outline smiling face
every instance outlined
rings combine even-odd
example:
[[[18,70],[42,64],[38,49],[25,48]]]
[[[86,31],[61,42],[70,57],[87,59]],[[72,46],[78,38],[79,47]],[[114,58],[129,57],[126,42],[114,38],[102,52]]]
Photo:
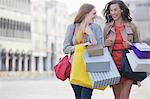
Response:
[[[116,21],[122,18],[121,15],[121,14],[123,10],[121,10],[118,4],[114,4],[110,5],[110,14],[114,20],[115,21]]]

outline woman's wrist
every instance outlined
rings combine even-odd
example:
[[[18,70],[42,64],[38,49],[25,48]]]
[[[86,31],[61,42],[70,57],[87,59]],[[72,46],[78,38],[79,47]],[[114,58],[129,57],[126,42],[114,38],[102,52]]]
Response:
[[[71,47],[71,52],[74,52],[74,46]]]

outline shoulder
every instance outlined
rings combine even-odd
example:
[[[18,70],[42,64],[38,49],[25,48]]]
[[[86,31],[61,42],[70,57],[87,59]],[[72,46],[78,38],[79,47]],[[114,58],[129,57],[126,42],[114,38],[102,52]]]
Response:
[[[127,22],[126,25],[130,27],[132,30],[136,30],[137,28],[138,27],[134,24],[136,23],[131,22]]]
[[[134,24],[136,23],[131,22],[130,25],[131,23],[131,28],[136,29],[138,27]]]
[[[114,27],[114,21],[111,22],[107,23],[106,23],[103,30],[105,35],[106,34]]]
[[[95,23],[93,23],[89,26],[94,29],[100,28],[101,29],[100,25]]]
[[[70,29],[74,27],[74,24],[69,24],[68,23],[67,28],[71,28]]]
[[[107,23],[106,23],[104,27],[104,29],[108,30],[108,28],[109,30],[112,26],[113,28],[114,22],[114,21]]]

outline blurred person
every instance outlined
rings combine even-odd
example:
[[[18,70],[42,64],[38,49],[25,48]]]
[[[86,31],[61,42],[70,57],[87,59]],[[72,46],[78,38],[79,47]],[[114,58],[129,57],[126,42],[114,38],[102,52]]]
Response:
[[[113,0],[106,4],[106,5],[103,11],[103,13],[106,19],[106,23],[104,29],[104,43],[106,47],[108,47],[114,61],[121,75],[120,81],[118,84],[112,85],[113,92],[115,97],[115,99],[129,99],[129,96],[132,85],[134,81],[125,77],[123,77],[120,70],[121,70],[121,66],[122,52],[124,50],[130,49],[130,43],[137,42],[139,42],[139,36],[136,25],[133,22],[132,24],[132,19],[130,15],[130,12],[128,8],[123,1],[119,0]]]
[[[76,45],[80,44],[83,45],[87,43],[88,42],[90,42],[91,45],[102,44],[103,44],[102,35],[101,27],[97,24],[93,23],[95,18],[96,18],[96,9],[93,5],[89,4],[83,4],[80,8],[74,20],[73,24],[68,25],[67,30],[65,37],[64,43],[63,50],[65,54],[73,53]],[[72,87],[75,95],[76,99],[91,99],[92,94],[93,90],[94,89],[87,88],[82,86],[71,84]],[[72,36],[74,29],[75,31],[73,37]],[[74,28],[75,26],[75,30]],[[73,46],[72,44],[73,42]]]

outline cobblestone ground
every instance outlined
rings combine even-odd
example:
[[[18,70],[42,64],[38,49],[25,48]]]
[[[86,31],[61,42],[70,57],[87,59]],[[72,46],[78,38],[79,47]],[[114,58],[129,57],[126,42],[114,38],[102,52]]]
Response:
[[[46,79],[47,78],[41,79],[30,79],[26,80],[24,79],[20,80],[16,80],[8,79],[7,77],[7,80],[0,80],[0,99],[75,99],[74,96],[73,92],[70,85],[68,81],[63,82],[56,79],[52,76],[50,76]],[[139,89],[138,87],[134,85],[131,92],[130,99],[150,99],[150,78],[146,78],[142,83],[142,85]],[[114,99],[112,91],[109,87],[104,91],[94,90],[94,92],[92,98],[93,99]],[[36,77],[36,75],[33,76]]]

